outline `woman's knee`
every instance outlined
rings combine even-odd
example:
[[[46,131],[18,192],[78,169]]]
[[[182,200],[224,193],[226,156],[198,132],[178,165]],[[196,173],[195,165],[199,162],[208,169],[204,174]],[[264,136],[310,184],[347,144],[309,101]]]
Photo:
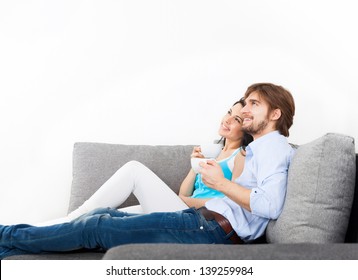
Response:
[[[143,164],[141,162],[134,160],[132,160],[128,162],[121,168],[125,168],[128,169],[132,172],[138,173],[140,170],[147,169],[147,167]]]

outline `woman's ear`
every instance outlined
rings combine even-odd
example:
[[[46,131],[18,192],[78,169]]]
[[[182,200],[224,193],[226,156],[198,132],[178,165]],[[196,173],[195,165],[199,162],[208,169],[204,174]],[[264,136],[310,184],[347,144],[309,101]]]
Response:
[[[272,111],[271,116],[271,120],[275,120],[274,121],[278,120],[281,116],[281,111],[280,109],[276,109]]]

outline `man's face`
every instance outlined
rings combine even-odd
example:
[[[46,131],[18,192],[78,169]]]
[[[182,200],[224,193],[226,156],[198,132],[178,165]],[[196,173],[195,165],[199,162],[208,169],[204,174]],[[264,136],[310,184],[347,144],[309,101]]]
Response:
[[[246,105],[241,111],[243,118],[243,122],[242,127],[243,131],[247,132],[247,133],[252,135],[254,139],[264,135],[274,130],[273,125],[269,117],[269,107],[266,101],[261,98],[257,92],[252,92],[246,99]]]

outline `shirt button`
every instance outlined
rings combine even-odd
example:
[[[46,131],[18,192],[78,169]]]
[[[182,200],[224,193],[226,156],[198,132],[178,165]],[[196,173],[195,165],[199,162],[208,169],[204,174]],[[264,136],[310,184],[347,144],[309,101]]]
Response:
[[[203,230],[205,228],[202,226],[200,226],[200,230]]]

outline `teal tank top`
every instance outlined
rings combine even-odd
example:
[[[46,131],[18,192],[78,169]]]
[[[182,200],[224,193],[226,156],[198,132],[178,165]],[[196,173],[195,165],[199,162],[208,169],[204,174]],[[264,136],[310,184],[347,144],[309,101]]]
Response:
[[[209,187],[203,183],[201,174],[197,174],[195,180],[194,185],[194,189],[193,193],[191,197],[194,198],[206,198],[221,197],[225,197],[223,196],[225,195],[220,192]],[[236,150],[227,158],[223,159],[219,161],[218,162],[221,167],[223,172],[226,179],[231,180],[232,178],[232,172],[234,165],[234,159],[237,154],[242,149],[241,147]]]

